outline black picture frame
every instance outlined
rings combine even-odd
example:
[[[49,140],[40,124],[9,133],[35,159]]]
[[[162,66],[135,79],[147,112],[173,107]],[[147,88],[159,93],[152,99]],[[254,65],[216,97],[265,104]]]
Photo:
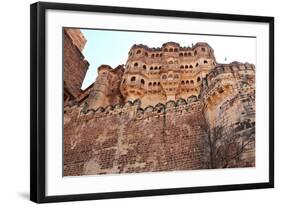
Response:
[[[204,192],[239,190],[251,189],[270,188],[274,188],[274,17],[223,14],[166,10],[139,8],[116,7],[91,5],[56,3],[39,2],[31,5],[30,10],[30,103],[30,200],[38,203],[70,201],[85,200],[91,200],[117,198],[161,195],[180,194]],[[46,153],[46,129],[45,125],[46,109],[46,82],[45,78],[46,70],[45,48],[46,30],[46,11],[49,9],[56,10],[112,13],[138,15],[144,15],[174,17],[204,19],[257,22],[261,22],[269,24],[269,86],[269,139],[269,181],[261,183],[235,184],[215,186],[210,186],[183,188],[177,188],[150,190],[126,191],[118,192],[96,193],[67,195],[51,196],[46,196]]]

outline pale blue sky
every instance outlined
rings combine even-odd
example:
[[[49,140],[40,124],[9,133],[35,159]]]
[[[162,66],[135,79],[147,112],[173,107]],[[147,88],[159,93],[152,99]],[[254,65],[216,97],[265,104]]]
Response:
[[[150,47],[161,47],[163,43],[171,41],[177,42],[182,46],[191,46],[197,42],[206,42],[214,49],[216,58],[219,63],[226,63],[234,61],[247,62],[256,64],[256,39],[254,38],[241,37],[217,36],[201,35],[179,34],[155,33],[142,32],[120,31],[97,30],[91,29],[81,29],[82,32],[87,40],[86,46],[83,51],[83,54],[90,64],[89,68],[82,86],[82,90],[86,88],[95,81],[97,74],[97,68],[102,64],[107,64],[114,68],[121,64],[125,64],[127,59],[128,53],[133,44],[144,44]]]

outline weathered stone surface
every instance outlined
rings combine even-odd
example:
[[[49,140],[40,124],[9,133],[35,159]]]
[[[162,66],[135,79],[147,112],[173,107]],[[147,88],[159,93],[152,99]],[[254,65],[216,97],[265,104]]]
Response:
[[[207,43],[197,43],[191,48],[180,47],[177,43],[170,42],[163,44],[161,48],[149,48],[144,45],[135,45],[130,49],[128,59],[125,66],[121,65],[114,69],[107,65],[101,65],[98,69],[98,76],[96,81],[84,91],[80,90],[85,73],[85,66],[78,53],[73,51],[74,42],[69,41],[69,36],[65,35],[65,56],[72,62],[65,62],[65,88],[72,93],[76,93],[71,101],[65,102],[64,111],[64,176],[70,176],[94,174],[146,172],[237,167],[250,167],[255,166],[255,68],[253,64],[235,62],[228,64],[220,64],[216,62],[213,50]]]
[[[64,51],[63,55],[64,59],[63,58],[64,72],[64,98],[65,104],[70,100],[78,99],[81,94],[81,87],[87,71],[89,64],[84,58],[82,53],[82,49],[86,43],[79,39],[83,36],[81,32],[77,29],[64,29],[63,33],[64,37]]]

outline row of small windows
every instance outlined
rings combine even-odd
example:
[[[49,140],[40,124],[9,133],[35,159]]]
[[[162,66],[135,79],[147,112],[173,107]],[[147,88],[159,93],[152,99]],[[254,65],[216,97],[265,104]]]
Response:
[[[181,65],[180,67],[181,69],[188,68],[193,68],[193,66],[191,65]],[[199,65],[195,66],[198,67],[198,66]]]
[[[155,54],[151,54],[151,58],[158,57],[162,57],[162,53],[159,53]]]
[[[182,69],[187,68],[193,68],[193,65],[180,65],[181,70]],[[209,62],[206,60],[204,60],[203,63],[206,64]],[[195,67],[198,67],[199,65],[200,64],[196,63]]]
[[[193,68],[193,65],[180,65],[180,67],[181,69],[186,68]],[[159,69],[160,71],[161,67],[162,66],[157,67],[157,66],[153,68],[151,65],[150,70],[157,70]],[[134,67],[138,67],[139,65],[138,63],[134,63]],[[204,60],[203,63],[206,64],[209,62],[206,60]],[[143,65],[143,69],[146,69],[147,68],[146,65]],[[171,64],[175,63],[172,61],[167,62],[170,64]],[[198,67],[199,65],[200,64],[196,63],[195,67]]]
[[[157,86],[158,85],[159,87],[160,83],[161,82],[149,82],[149,84],[147,85],[152,86]],[[134,76],[131,77],[131,82],[135,82],[136,81],[136,77]],[[143,79],[142,78],[140,82],[142,82],[140,83],[144,85],[145,84],[145,80]],[[124,79],[123,83],[124,83],[127,81]]]
[[[180,50],[177,48],[166,48],[165,47],[164,52],[177,52]],[[192,52],[186,52],[182,53],[182,52],[178,55],[182,57],[183,56],[192,56]],[[151,54],[152,59],[153,58],[156,57],[162,57],[162,53],[157,53],[155,54]],[[206,50],[206,48],[202,47],[201,50],[203,52],[207,51]],[[141,49],[137,50],[136,54],[141,54],[141,50],[139,50]],[[198,54],[197,53],[196,49],[194,52],[194,55]],[[149,53],[145,52],[145,56],[148,56],[148,54]],[[129,54],[131,57],[133,53],[131,52]]]
[[[177,75],[176,73],[173,77],[173,74],[169,74],[167,77],[167,75],[163,75],[162,78],[162,79],[173,78],[174,77],[176,79],[180,78],[179,77],[178,73]]]
[[[160,86],[160,82],[152,82],[154,83],[150,82],[149,82],[148,86],[158,86],[156,85]]]
[[[161,66],[156,66],[154,67],[152,66],[148,69],[151,70],[161,70]],[[137,62],[136,64],[135,62],[134,67],[138,67],[139,66]],[[143,69],[146,70],[147,66],[145,65],[143,65]]]
[[[189,81],[189,80],[184,81],[183,79],[181,82],[181,84],[194,84],[194,81],[192,80]],[[197,79],[197,82],[200,82],[201,78],[199,76]]]
[[[182,84],[194,84],[194,81],[192,80],[188,81],[190,80],[185,80],[187,81],[182,80],[181,83]],[[154,86],[158,85],[159,87],[160,83],[161,82],[149,82],[149,84],[147,85],[151,86],[153,85]],[[135,82],[136,81],[136,77],[134,76],[131,77],[131,82]],[[140,80],[141,84],[145,85],[145,80],[143,79]],[[167,79],[167,77],[165,74],[164,76],[163,74],[162,79]],[[201,78],[199,76],[197,79],[197,82],[200,82]],[[173,78],[173,76],[171,73],[168,77],[169,78]],[[174,77],[177,78],[178,78],[180,77],[176,74]],[[124,79],[123,82],[124,84],[126,81],[126,79]]]
[[[170,49],[166,48],[165,47],[164,52],[178,52],[179,51],[178,48],[173,48],[175,49],[171,48],[168,48]]]

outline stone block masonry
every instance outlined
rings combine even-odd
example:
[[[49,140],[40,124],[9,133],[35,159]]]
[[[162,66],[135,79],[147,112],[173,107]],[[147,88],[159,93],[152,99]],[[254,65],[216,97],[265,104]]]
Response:
[[[216,62],[213,49],[206,43],[197,43],[191,47],[181,47],[178,43],[170,42],[163,44],[161,48],[150,48],[145,45],[133,45],[129,52],[127,61],[125,65],[120,65],[113,69],[108,65],[99,65],[97,80],[83,91],[81,87],[88,65],[81,52],[87,42],[79,30],[64,31],[64,169],[64,176],[128,173],[191,170],[221,168],[251,167],[255,166],[255,65],[247,63],[234,62],[227,64],[223,64]]]
[[[129,102],[123,106],[102,110],[87,110],[87,112],[82,112],[80,107],[75,106],[67,108],[64,123],[64,175],[69,176],[84,175],[91,174],[151,172],[155,171],[178,170],[203,169],[207,168],[204,156],[206,156],[203,139],[207,137],[207,128],[202,111],[202,103],[197,100],[189,104],[184,100],[180,100],[176,102],[170,101],[166,105],[160,104],[154,107],[149,107],[144,110],[140,107],[140,102],[136,101],[133,103]]]

